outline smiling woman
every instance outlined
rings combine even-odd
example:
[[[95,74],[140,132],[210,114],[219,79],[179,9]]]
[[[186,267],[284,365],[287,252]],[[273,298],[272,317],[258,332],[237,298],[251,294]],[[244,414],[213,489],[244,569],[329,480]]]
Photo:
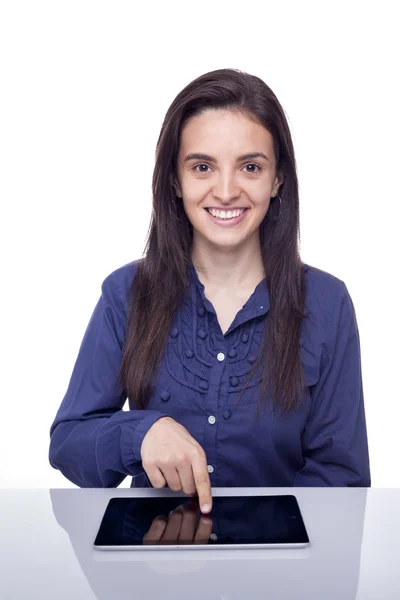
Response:
[[[157,144],[153,182],[153,211],[144,256],[115,270],[102,283],[102,293],[85,333],[68,389],[51,428],[50,463],[79,486],[111,487],[117,485],[129,474],[133,485],[168,487],[190,494],[198,493],[205,513],[211,509],[211,486],[370,486],[370,475],[360,358],[360,343],[354,307],[345,283],[328,273],[304,264],[299,255],[299,193],[293,144],[284,111],[271,89],[258,77],[232,69],[221,69],[202,75],[187,85],[168,108]],[[130,411],[121,410],[128,397]]]

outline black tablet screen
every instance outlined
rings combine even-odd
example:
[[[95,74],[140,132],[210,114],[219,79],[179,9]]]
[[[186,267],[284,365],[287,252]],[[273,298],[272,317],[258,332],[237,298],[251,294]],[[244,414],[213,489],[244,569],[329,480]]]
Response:
[[[95,546],[141,546],[146,544],[157,545],[193,545],[199,543],[196,534],[201,515],[197,497],[193,498],[186,497],[157,497],[147,498],[119,497],[110,499],[105,512],[95,542]],[[213,507],[208,516],[212,522],[207,531],[207,539],[200,543],[209,545],[270,544],[285,544],[308,543],[309,539],[305,528],[296,497],[292,495],[273,495],[269,496],[213,496]],[[176,517],[174,524],[171,520],[171,514],[176,516],[176,510],[183,512],[177,523],[183,523],[183,517],[187,520],[178,532]],[[158,523],[155,527],[155,519]]]

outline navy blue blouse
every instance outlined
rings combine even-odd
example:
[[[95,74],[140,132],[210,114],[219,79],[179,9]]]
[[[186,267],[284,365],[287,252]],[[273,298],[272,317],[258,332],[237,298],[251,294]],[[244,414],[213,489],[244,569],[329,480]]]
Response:
[[[152,487],[141,463],[140,450],[143,439],[150,427],[161,417],[170,416],[183,425],[205,450],[212,486],[370,486],[369,456],[364,406],[359,333],[353,304],[345,283],[328,273],[304,264],[306,276],[306,319],[301,320],[300,351],[306,386],[303,405],[299,410],[279,417],[271,410],[262,409],[257,420],[256,409],[259,398],[256,389],[261,384],[260,371],[253,376],[239,404],[235,406],[243,382],[257,356],[269,307],[268,287],[265,279],[259,283],[224,335],[212,304],[205,296],[204,288],[193,265],[190,271],[190,286],[174,319],[154,390],[146,410],[137,410],[129,400],[129,410],[122,409],[127,398],[117,381],[125,340],[130,286],[139,261],[133,261],[112,272],[102,283],[100,296],[84,335],[67,390],[50,430],[49,463],[76,485],[82,487],[117,487],[127,475],[132,477],[131,487]]]

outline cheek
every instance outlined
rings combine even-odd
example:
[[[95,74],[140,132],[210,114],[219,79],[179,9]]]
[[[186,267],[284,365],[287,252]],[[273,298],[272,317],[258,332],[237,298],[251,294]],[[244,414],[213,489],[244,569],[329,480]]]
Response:
[[[254,201],[254,210],[257,220],[261,222],[263,220],[269,209],[270,203],[270,199],[261,198],[259,201],[255,200]]]
[[[260,212],[262,212],[262,218],[264,218],[268,211],[270,206],[270,201],[267,202],[263,204],[261,210],[260,208]]]
[[[193,200],[187,197],[185,197],[185,199],[183,203],[183,207],[189,219],[198,219],[201,215],[202,217],[202,211],[205,211],[204,210],[200,205],[199,207],[199,203],[198,199],[193,199]]]

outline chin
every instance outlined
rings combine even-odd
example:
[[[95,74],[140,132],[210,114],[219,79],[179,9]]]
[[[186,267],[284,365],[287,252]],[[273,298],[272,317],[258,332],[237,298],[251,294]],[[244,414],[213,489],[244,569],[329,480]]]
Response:
[[[202,239],[202,243],[221,249],[233,249],[242,245],[246,240],[247,236],[245,237],[233,234],[229,235],[209,235],[200,233],[200,238]]]

